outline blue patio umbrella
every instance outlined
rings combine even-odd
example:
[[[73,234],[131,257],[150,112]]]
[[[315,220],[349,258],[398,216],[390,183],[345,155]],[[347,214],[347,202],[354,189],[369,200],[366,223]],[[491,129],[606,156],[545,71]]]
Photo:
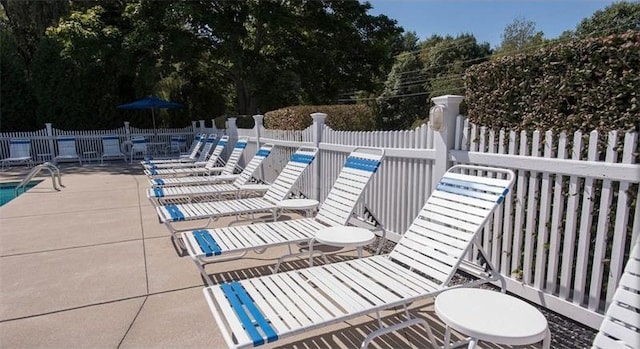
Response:
[[[178,103],[167,101],[154,96],[148,96],[150,97],[143,98],[130,103],[124,104],[117,106],[118,109],[134,110],[139,109],[151,109],[152,113],[153,127],[155,132],[156,128],[155,119],[155,109],[174,109],[183,108],[183,105]]]

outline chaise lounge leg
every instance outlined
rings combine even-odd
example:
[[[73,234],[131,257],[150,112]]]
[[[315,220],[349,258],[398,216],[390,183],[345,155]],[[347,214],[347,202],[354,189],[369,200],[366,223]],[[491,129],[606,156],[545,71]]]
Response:
[[[431,342],[434,349],[437,349],[438,347],[435,341],[435,338],[429,324],[423,319],[414,317],[405,321],[401,323],[385,327],[375,331],[369,334],[363,341],[360,348],[362,349],[366,349],[371,342],[376,338],[385,334],[416,325],[422,325],[426,329],[429,340]]]

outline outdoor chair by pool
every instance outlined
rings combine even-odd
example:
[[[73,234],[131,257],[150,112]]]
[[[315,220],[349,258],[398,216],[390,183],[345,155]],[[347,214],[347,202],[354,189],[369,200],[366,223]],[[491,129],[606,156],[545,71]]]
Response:
[[[252,220],[256,213],[275,212],[277,203],[288,198],[298,180],[314,159],[314,156],[300,156],[292,159],[283,169],[263,196],[257,197],[218,201],[207,201],[195,203],[173,204],[158,206],[156,208],[160,221],[166,225],[173,237],[177,238],[180,231],[191,230],[195,227],[178,230],[173,224],[186,221],[208,219],[207,223],[200,227],[205,228],[220,217],[229,216],[236,216],[239,220],[240,216],[250,216]]]
[[[2,168],[13,163],[21,164],[25,164],[28,166],[33,166],[33,160],[30,153],[31,149],[31,139],[11,139],[9,143],[9,157],[0,160]]]
[[[57,139],[58,149],[58,155],[53,158],[54,162],[67,161],[78,161],[81,166],[82,164],[82,160],[77,151],[76,146],[76,139],[73,137],[61,137]]]
[[[198,157],[197,157],[195,161],[181,161],[178,159],[172,159],[178,161],[172,161],[158,162],[164,160],[143,160],[142,163],[145,169],[164,169],[179,168],[198,167],[205,166],[209,158],[214,155],[216,150],[214,147],[216,144],[216,134],[211,134],[206,139]],[[221,154],[223,147],[218,150],[217,157]],[[212,153],[212,149],[215,151]]]
[[[380,328],[367,335],[360,346],[365,349],[371,341],[381,335],[419,324],[425,327],[432,347],[438,347],[431,329],[426,319],[411,316],[407,308],[412,302],[433,297],[446,290],[456,287],[468,287],[499,280],[504,284],[502,276],[494,270],[477,239],[477,235],[502,201],[513,183],[514,173],[509,170],[482,167],[454,166],[443,177],[413,223],[388,255],[380,255],[210,286],[202,291],[228,348],[249,348],[369,314],[376,313]],[[454,285],[450,282],[463,263],[464,258],[475,246],[483,258],[485,268],[476,268],[478,278],[466,283]],[[407,320],[385,327],[380,317],[380,311],[402,306]],[[496,178],[457,173],[458,169],[500,174]],[[498,179],[505,175],[507,179]]]
[[[120,145],[120,141],[118,136],[104,136],[102,138],[103,152],[101,158],[101,164],[104,164],[104,158],[122,158],[126,164],[126,156],[121,150]]]
[[[181,234],[184,247],[198,268],[207,284],[212,285],[213,281],[205,271],[205,265],[216,262],[243,257],[250,250],[263,250],[270,247],[289,245],[289,254],[280,258],[295,256],[301,254],[292,252],[291,245],[310,241],[318,230],[330,227],[347,225],[366,187],[377,170],[383,158],[382,150],[361,148],[351,153],[325,200],[314,218],[305,218],[212,229],[189,231]],[[280,262],[273,268],[277,271]],[[296,161],[294,156],[291,161]]]
[[[198,154],[203,144],[205,144],[206,139],[208,138],[206,134],[197,134],[190,148],[186,153],[182,154],[177,158],[171,159],[142,160],[141,163],[143,165],[150,165],[155,164],[157,165],[167,163],[192,162],[195,162],[198,158]]]
[[[273,144],[264,144],[245,167],[233,183],[221,183],[205,185],[189,185],[169,187],[164,188],[160,187],[154,187],[147,189],[147,197],[154,205],[163,204],[180,201],[190,201],[194,198],[202,198],[207,201],[215,200],[235,194],[237,195],[244,191],[251,192],[263,192],[268,190],[269,186],[265,184],[255,184],[246,186],[253,175],[266,158],[270,155],[273,148]]]
[[[225,166],[216,166],[219,162],[224,163],[221,159],[220,156],[228,141],[224,135],[218,143],[208,161],[199,167],[177,168],[161,168],[157,169],[151,168],[145,170],[144,172],[148,177],[153,178],[188,176],[202,175],[207,176],[222,173],[234,173],[235,168],[246,147],[248,138],[242,138],[237,141]]]
[[[181,152],[186,149],[186,138],[183,136],[172,136],[170,140],[170,142],[167,146],[165,150],[165,155],[175,154],[176,155],[180,158]]]
[[[640,349],[640,238],[635,243],[626,265],[625,269],[614,294],[613,299],[606,312],[605,317],[596,336],[592,348],[611,349]]]
[[[130,157],[130,163],[133,163],[133,158],[134,158],[136,154],[142,154],[143,157],[146,157],[148,152],[147,140],[143,137],[138,136],[136,137],[132,137],[131,141],[132,143]]]

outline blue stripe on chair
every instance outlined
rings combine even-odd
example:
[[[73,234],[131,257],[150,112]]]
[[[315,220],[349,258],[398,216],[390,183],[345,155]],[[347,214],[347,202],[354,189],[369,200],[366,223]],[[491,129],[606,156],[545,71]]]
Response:
[[[104,136],[103,139],[106,140],[117,140],[120,138],[117,136]]]
[[[290,160],[290,161],[295,162],[309,164],[314,161],[314,156],[310,155],[298,154],[293,154]]]
[[[270,150],[266,149],[260,149],[256,154],[256,156],[259,156],[266,157],[270,154]]]
[[[234,148],[238,149],[242,149],[246,148],[247,144],[247,142],[237,142]]]
[[[217,145],[219,146],[223,146],[224,147],[227,143],[227,141],[221,140],[220,140]]]
[[[153,168],[149,170],[150,174],[152,175],[156,175],[159,173],[154,169]]]
[[[172,205],[166,205],[165,208],[168,212],[170,215],[173,221],[183,221],[185,217],[176,205],[170,204]]]
[[[132,140],[132,143],[135,144],[142,144],[146,143],[146,140],[144,139],[136,139]]]
[[[219,285],[223,292],[231,304],[232,308],[240,320],[246,332],[252,339],[254,346],[263,345],[265,338],[256,329],[262,330],[268,342],[272,342],[278,339],[277,334],[268,321],[255,305],[240,283],[235,281]],[[251,320],[245,309],[251,314],[255,322]]]
[[[208,138],[206,141],[206,143],[213,143],[215,142],[215,138]]]
[[[345,163],[345,167],[351,168],[358,169],[371,172],[376,172],[380,164],[380,161],[369,159],[360,158],[351,156],[347,158]]]
[[[12,140],[11,139],[10,144],[29,144],[32,142],[29,140]]]
[[[220,247],[215,240],[207,230],[197,230],[192,232],[202,250],[208,258],[214,255],[219,255],[223,252]]]
[[[68,138],[58,138],[58,141],[64,141],[62,142],[71,141],[75,141],[75,138],[71,138],[67,137]]]
[[[154,182],[158,185],[164,185],[165,183],[166,182],[162,179],[155,179]]]
[[[155,197],[164,197],[164,193],[162,188],[153,188]]]

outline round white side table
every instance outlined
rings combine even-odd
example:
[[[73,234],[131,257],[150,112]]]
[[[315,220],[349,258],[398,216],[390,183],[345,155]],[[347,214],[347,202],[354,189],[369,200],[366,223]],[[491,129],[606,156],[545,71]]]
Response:
[[[317,208],[319,206],[319,202],[317,200],[309,199],[288,199],[277,202],[273,215],[274,220],[276,220],[280,211],[285,210],[304,211],[307,217],[312,217],[313,213]]]
[[[526,345],[543,341],[542,348],[548,349],[550,345],[550,334],[547,321],[540,311],[531,305],[517,298],[499,292],[475,288],[460,288],[446,291],[437,296],[434,305],[435,311],[439,318],[447,325],[444,343],[448,347],[450,340],[450,327],[470,337],[468,348],[475,348],[478,340],[507,345]]]
[[[357,249],[358,258],[362,258],[362,248],[375,240],[375,235],[372,231],[362,228],[350,226],[336,226],[319,230],[314,237],[309,243],[309,263],[311,267],[313,264],[313,248],[315,243],[319,243],[327,245],[346,248],[347,247],[356,247]]]

